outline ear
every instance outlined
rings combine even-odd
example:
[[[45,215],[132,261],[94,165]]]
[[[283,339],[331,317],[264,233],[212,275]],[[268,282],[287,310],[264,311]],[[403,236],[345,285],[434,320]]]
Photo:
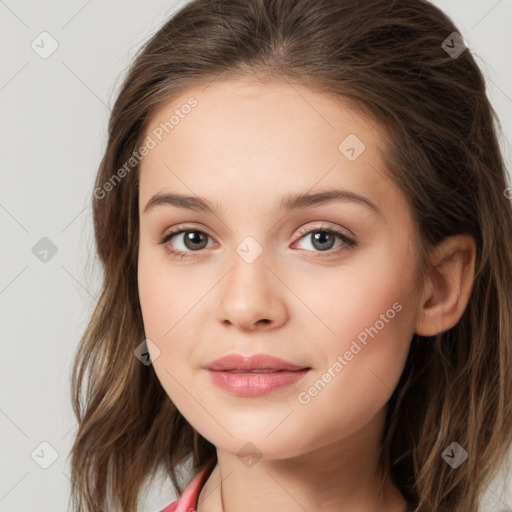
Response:
[[[419,305],[420,309],[415,325],[415,332],[421,336],[432,336],[447,330],[454,326],[460,319],[465,309],[469,299],[474,277],[474,271],[476,252],[476,245],[474,239],[468,235],[457,235],[447,238],[435,247],[429,257],[431,269],[426,281],[423,298]]]

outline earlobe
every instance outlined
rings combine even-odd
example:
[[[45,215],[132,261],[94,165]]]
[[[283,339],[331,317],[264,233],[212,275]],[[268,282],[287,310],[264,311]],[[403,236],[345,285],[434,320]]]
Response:
[[[424,295],[419,305],[420,309],[416,320],[415,333],[421,336],[431,336],[446,331],[458,323],[468,303],[473,283],[476,254],[476,245],[474,239],[468,235],[455,235],[444,240],[434,248],[430,257],[430,266],[431,270],[426,282]]]

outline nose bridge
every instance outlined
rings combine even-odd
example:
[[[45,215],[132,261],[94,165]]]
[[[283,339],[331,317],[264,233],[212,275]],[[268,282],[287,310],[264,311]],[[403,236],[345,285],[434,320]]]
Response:
[[[259,298],[268,300],[271,286],[268,279],[269,269],[269,251],[252,236],[246,236],[234,249],[229,262],[232,269],[227,279],[230,290],[246,300],[245,296],[252,297],[252,301],[257,300]]]
[[[235,248],[229,259],[228,263],[231,269],[226,277],[222,286],[219,307],[220,320],[248,328],[260,320],[264,320],[273,324],[282,322],[286,315],[286,307],[284,302],[283,287],[270,269],[272,257],[269,251],[252,236],[246,236]]]

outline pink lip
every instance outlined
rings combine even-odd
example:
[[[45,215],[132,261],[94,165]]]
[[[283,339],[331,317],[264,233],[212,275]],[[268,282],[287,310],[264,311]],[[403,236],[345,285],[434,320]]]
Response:
[[[236,370],[249,371],[257,369],[262,370],[286,370],[293,371],[310,367],[297,365],[276,357],[265,354],[256,354],[248,356],[244,356],[237,354],[230,354],[213,361],[202,367],[211,370],[216,371],[227,370]]]
[[[264,354],[258,354],[246,357],[236,354],[231,354],[206,364],[203,368],[208,369],[213,383],[221,388],[239,396],[251,397],[262,396],[280,388],[293,384],[301,380],[311,368],[293,364],[285,360]],[[248,372],[252,370],[273,370],[266,373],[236,373],[238,372]]]

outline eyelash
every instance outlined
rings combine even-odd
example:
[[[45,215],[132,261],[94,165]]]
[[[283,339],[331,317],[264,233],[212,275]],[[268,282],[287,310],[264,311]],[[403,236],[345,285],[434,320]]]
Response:
[[[356,240],[350,238],[340,231],[329,226],[319,226],[317,227],[310,229],[303,228],[299,229],[300,236],[297,241],[306,235],[318,232],[324,232],[332,234],[340,238],[343,243],[340,247],[326,251],[317,251],[318,255],[314,257],[330,257],[338,255],[355,247],[357,244]],[[161,238],[159,243],[164,245],[175,235],[183,233],[196,231],[202,233],[211,238],[204,230],[194,228],[179,226],[177,229],[166,234]],[[165,246],[168,252],[171,256],[181,259],[193,258],[195,257],[194,253],[200,251],[180,251],[173,249],[169,246]]]

